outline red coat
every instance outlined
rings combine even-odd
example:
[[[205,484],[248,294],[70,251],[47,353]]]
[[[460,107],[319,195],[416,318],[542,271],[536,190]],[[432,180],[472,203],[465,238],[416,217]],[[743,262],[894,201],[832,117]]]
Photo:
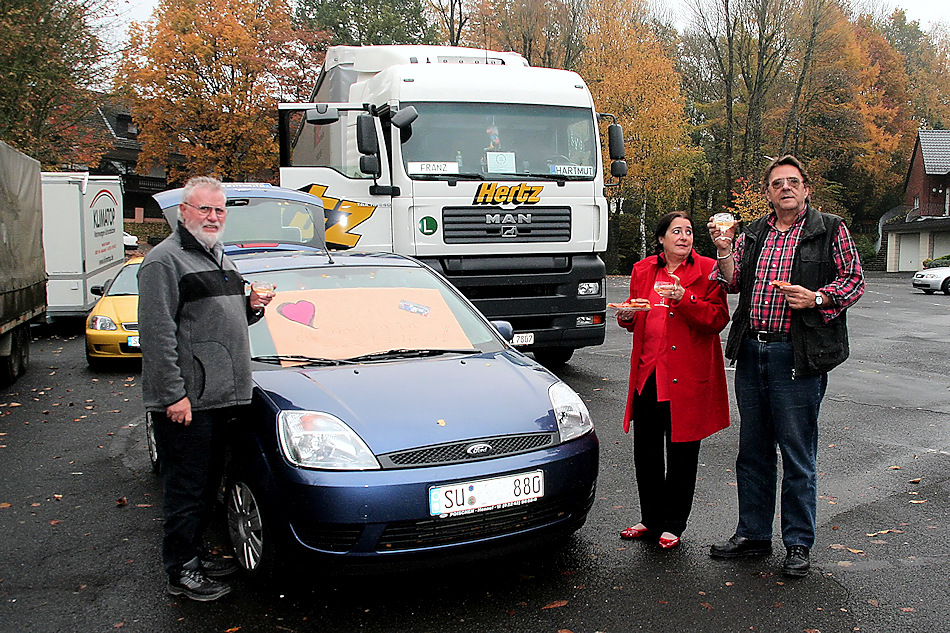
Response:
[[[722,348],[719,334],[729,321],[726,293],[716,280],[716,261],[692,252],[693,263],[683,262],[675,272],[685,290],[684,298],[665,309],[668,316],[665,347],[667,359],[671,413],[672,441],[679,442],[700,440],[728,426],[731,422]],[[632,403],[638,381],[638,366],[644,338],[644,325],[647,312],[637,312],[633,320],[628,322],[618,320],[618,324],[633,333],[633,345],[627,405],[624,417],[624,431],[628,432],[632,413]],[[630,299],[650,297],[658,267],[665,265],[662,256],[650,256],[634,265],[631,277]],[[665,310],[654,306],[653,310]]]

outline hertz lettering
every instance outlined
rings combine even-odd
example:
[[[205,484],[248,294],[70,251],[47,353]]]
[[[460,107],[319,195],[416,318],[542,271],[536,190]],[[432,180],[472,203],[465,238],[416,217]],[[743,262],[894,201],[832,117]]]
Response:
[[[473,200],[473,204],[478,205],[519,204],[539,204],[544,185],[532,185],[525,183],[512,186],[499,185],[498,183],[481,183],[478,188]]]

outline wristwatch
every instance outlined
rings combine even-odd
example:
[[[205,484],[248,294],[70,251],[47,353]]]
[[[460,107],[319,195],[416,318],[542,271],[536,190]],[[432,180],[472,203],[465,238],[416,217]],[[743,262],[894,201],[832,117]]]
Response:
[[[823,296],[818,292],[815,293],[815,298],[814,300],[816,307],[821,307],[824,301],[823,300]]]

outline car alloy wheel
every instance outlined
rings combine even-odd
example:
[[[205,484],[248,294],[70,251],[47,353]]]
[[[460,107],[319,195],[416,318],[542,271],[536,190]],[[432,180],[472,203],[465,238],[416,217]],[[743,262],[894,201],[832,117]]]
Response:
[[[161,459],[159,453],[155,434],[155,430],[151,412],[146,412],[145,425],[147,449],[152,470],[155,474],[159,474],[161,470]]]
[[[247,571],[253,572],[263,569],[267,564],[265,546],[265,532],[261,508],[251,488],[243,481],[233,481],[228,485],[227,502],[227,520],[230,539],[238,562]]]

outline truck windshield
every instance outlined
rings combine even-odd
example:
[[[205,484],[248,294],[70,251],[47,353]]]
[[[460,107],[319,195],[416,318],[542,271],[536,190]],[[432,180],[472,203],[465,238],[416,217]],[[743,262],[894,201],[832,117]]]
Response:
[[[505,175],[587,180],[593,179],[597,169],[597,147],[593,117],[590,109],[558,106],[488,103],[449,103],[417,102],[401,104],[415,106],[420,116],[412,125],[412,136],[402,147],[402,158],[407,174],[414,179],[445,178],[475,178],[496,179]]]

